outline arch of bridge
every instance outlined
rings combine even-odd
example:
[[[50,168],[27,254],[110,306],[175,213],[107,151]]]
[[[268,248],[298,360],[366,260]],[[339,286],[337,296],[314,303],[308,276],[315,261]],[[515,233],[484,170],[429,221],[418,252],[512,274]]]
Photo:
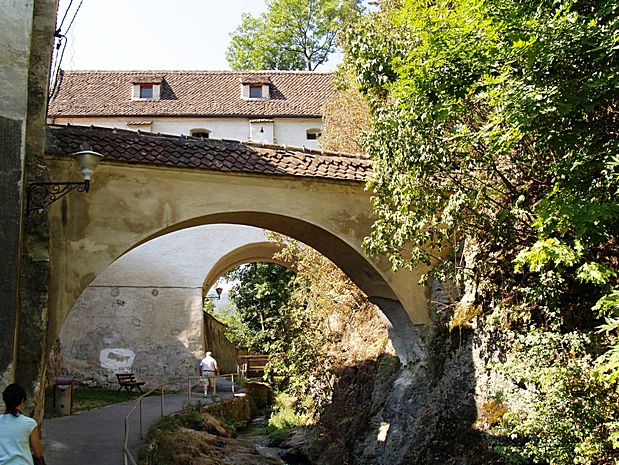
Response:
[[[392,272],[388,263],[384,259],[364,257],[361,245],[372,224],[369,194],[362,183],[330,179],[247,173],[125,163],[120,160],[105,159],[97,169],[90,192],[86,195],[74,193],[47,208],[50,227],[50,254],[53,272],[50,278],[48,344],[54,341],[63,322],[75,301],[90,282],[117,258],[138,245],[167,233],[198,225],[222,223],[242,224],[276,231],[307,243],[332,260],[374,301],[401,303],[413,324],[426,324],[429,320],[425,287],[418,284],[420,275],[424,270]],[[54,155],[46,160],[54,179],[80,179],[76,169],[67,157]]]
[[[233,250],[221,257],[211,268],[204,279],[202,289],[203,299],[219,278],[228,271],[244,264],[258,262],[266,262],[278,264],[291,269],[291,264],[276,257],[278,253],[282,251],[282,246],[274,242],[266,241],[248,243]]]

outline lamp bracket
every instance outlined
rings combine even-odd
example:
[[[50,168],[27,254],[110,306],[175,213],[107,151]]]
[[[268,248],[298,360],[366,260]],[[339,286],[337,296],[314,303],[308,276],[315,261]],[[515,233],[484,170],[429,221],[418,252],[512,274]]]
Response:
[[[63,197],[70,192],[74,190],[81,192],[89,192],[90,180],[86,180],[81,182],[38,182],[29,184],[27,191],[27,215],[34,211],[41,210]]]

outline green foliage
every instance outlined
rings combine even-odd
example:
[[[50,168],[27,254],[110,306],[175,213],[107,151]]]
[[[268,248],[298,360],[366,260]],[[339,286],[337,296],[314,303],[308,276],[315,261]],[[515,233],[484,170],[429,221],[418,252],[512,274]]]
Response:
[[[394,268],[433,265],[431,275],[473,284],[487,330],[515,330],[521,340],[503,374],[526,389],[519,405],[518,390],[505,398],[515,411],[505,415],[506,429],[519,440],[503,451],[514,463],[611,463],[611,443],[617,443],[617,381],[619,377],[619,312],[617,308],[617,269],[619,218],[619,140],[616,133],[619,126],[619,4],[613,0],[566,0],[531,2],[512,0],[441,0],[424,3],[416,0],[383,0],[381,10],[366,16],[346,33],[347,66],[355,71],[358,88],[367,99],[372,115],[371,129],[364,136],[364,145],[376,164],[370,184],[376,221],[364,247],[369,253],[387,255]]]
[[[230,326],[226,335],[240,347],[274,356],[266,366],[265,375],[280,391],[295,399],[293,410],[300,415],[311,414],[319,410],[330,398],[333,380],[330,368],[340,363],[347,357],[354,361],[375,357],[384,352],[388,340],[384,326],[359,329],[365,324],[371,325],[377,320],[376,311],[367,298],[335,265],[315,250],[282,236],[273,234],[271,238],[282,246],[282,250],[275,258],[294,267],[296,273],[271,263],[259,263],[237,269],[227,277],[240,282],[231,289],[230,297],[239,311],[226,323]],[[346,334],[353,328],[367,335],[367,339],[344,348]]]
[[[223,304],[219,305],[210,312],[213,316],[221,322],[227,325],[234,325],[235,321],[236,321],[238,312],[233,302],[229,301]]]
[[[243,14],[241,24],[231,35],[232,39],[227,52],[227,59],[232,69],[247,70],[299,70],[304,69],[312,71],[325,62],[337,47],[336,37],[343,25],[355,19],[359,13],[357,2],[353,0],[270,0],[267,4],[268,10],[257,18],[247,14]]]
[[[294,428],[305,425],[309,419],[309,415],[299,413],[296,407],[296,399],[285,393],[280,393],[275,397],[275,402],[273,406],[272,411],[266,430],[272,440],[278,442],[286,438]]]
[[[617,228],[618,207],[614,199],[616,166],[611,164],[618,152],[617,140],[610,129],[617,124],[616,112],[611,110],[619,88],[617,49],[617,6],[613,1],[594,2],[590,8],[575,2],[544,3],[533,6],[513,1],[458,1],[430,2],[402,1],[400,7],[371,16],[347,34],[348,58],[357,69],[359,84],[370,100],[374,115],[373,129],[366,137],[366,147],[376,162],[375,176],[370,185],[374,191],[374,207],[379,218],[366,245],[369,252],[386,254],[397,267],[431,262],[434,253],[452,245],[455,235],[489,240],[508,235],[527,242],[537,233],[542,241],[552,238],[586,247],[609,239]]]
[[[598,371],[606,381],[613,383],[619,382],[619,288],[616,287],[608,294],[604,296],[599,300],[594,309],[599,311],[603,315],[605,315],[605,324],[600,326],[599,331],[607,335],[611,339],[610,350],[599,357],[597,361],[598,365]],[[619,441],[619,434],[615,434],[613,441]]]
[[[215,303],[211,300],[207,298],[205,299],[204,300],[203,307],[203,311],[207,313],[214,314],[215,312]]]
[[[616,408],[619,397],[613,385],[598,376],[591,353],[591,339],[589,335],[577,332],[561,335],[553,332],[532,331],[528,334],[518,337],[508,357],[512,360],[495,368],[507,378],[522,388],[508,396],[514,409],[502,417],[501,426],[497,431],[511,438],[516,445],[498,446],[511,463],[550,463],[558,465],[605,463],[604,459],[611,456],[613,447],[609,435],[617,430],[619,414]]]
[[[278,264],[261,262],[246,264],[226,274],[228,280],[239,282],[229,290],[229,297],[237,309],[237,314],[226,322],[229,325],[227,335],[238,347],[258,353],[279,353],[281,346],[281,337],[286,331],[287,321],[288,301],[293,290],[294,272]]]

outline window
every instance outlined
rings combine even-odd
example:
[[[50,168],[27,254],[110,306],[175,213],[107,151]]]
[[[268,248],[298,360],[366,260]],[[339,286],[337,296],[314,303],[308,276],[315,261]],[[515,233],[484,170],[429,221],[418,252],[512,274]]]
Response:
[[[306,139],[309,140],[317,140],[321,135],[321,130],[319,129],[314,128],[312,129],[308,129],[306,132]]]
[[[132,83],[131,98],[133,100],[161,100],[161,89],[163,82],[163,77],[161,76],[147,75],[143,76],[135,76]]]
[[[211,131],[207,129],[193,129],[190,131],[190,135],[194,137],[206,138],[210,138],[210,135]]]
[[[148,99],[152,99],[153,97],[153,84],[140,84],[139,87],[139,98]]]
[[[245,99],[258,100],[263,100],[270,99],[270,83],[269,79],[264,77],[259,79],[252,75],[251,79],[241,79],[241,98]]]
[[[252,85],[250,86],[249,87],[249,97],[252,98],[262,98],[262,86]]]

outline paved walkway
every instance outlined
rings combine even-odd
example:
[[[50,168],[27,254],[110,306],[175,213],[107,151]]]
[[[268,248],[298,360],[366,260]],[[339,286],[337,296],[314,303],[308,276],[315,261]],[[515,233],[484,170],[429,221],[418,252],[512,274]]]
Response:
[[[120,465],[124,464],[122,449],[124,437],[124,420],[135,404],[134,400],[93,410],[80,412],[70,416],[48,419],[43,422],[42,435],[44,454],[47,465]],[[147,397],[143,402],[144,436],[149,426],[160,418],[161,410],[161,397]],[[139,408],[133,415],[130,421],[129,449],[136,460],[141,442],[139,438]],[[165,394],[164,416],[182,410],[183,403],[188,400],[187,394]],[[218,379],[217,386],[219,398],[232,398],[231,388],[229,380]],[[197,390],[192,395],[192,402],[212,403],[211,398],[205,399]]]

